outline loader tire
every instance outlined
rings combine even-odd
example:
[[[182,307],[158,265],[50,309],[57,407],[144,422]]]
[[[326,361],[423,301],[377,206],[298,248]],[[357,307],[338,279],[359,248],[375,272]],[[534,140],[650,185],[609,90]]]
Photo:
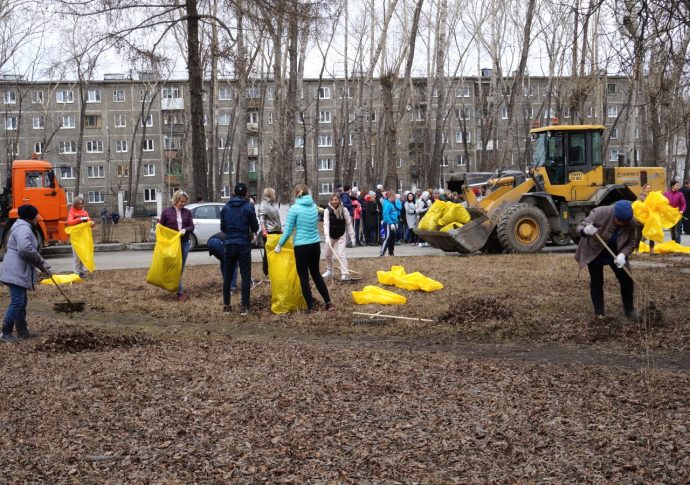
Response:
[[[506,210],[499,221],[497,228],[497,235],[505,252],[516,253],[532,253],[540,251],[544,246],[549,236],[549,226],[548,221],[544,213],[538,208],[534,206],[522,203],[518,203]]]

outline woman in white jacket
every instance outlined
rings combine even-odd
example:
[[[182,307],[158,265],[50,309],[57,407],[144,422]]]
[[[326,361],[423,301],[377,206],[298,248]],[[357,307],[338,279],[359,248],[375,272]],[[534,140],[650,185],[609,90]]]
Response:
[[[348,211],[344,209],[340,199],[340,195],[336,193],[331,195],[329,203],[324,213],[325,253],[325,257],[327,264],[327,270],[322,275],[324,278],[333,276],[333,256],[335,255],[339,262],[341,273],[341,280],[346,281],[350,279],[345,251],[347,238],[345,235],[346,231],[352,241],[355,237],[351,219]]]
[[[416,210],[418,218],[417,221],[419,223],[426,213],[430,207],[431,207],[432,203],[429,199],[429,195],[430,195],[428,191],[424,191],[421,195],[416,204]],[[418,245],[425,247],[429,245],[427,242],[422,242]]]

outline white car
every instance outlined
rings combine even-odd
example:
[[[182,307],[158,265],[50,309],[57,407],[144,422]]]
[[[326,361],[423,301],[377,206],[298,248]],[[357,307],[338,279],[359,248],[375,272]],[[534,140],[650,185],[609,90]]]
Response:
[[[191,211],[195,227],[193,232],[190,236],[190,251],[199,247],[206,246],[209,238],[220,231],[220,212],[225,204],[209,202],[210,203],[195,203],[184,206]],[[151,240],[155,242],[155,232],[158,217],[152,217],[152,227],[150,231]]]

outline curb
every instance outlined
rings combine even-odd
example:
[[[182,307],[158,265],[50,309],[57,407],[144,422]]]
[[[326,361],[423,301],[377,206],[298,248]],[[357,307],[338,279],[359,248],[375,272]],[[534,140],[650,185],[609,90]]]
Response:
[[[41,254],[46,255],[66,255],[72,253],[72,249],[71,245],[56,245],[41,248]],[[124,249],[128,246],[122,243],[109,243],[105,244],[100,244],[94,245],[94,252],[111,252],[120,251]]]

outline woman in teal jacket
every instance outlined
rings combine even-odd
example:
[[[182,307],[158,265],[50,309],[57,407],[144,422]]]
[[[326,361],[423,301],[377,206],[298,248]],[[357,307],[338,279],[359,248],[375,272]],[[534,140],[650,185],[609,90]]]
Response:
[[[289,209],[283,233],[274,251],[279,254],[282,247],[295,231],[295,236],[293,241],[296,263],[296,267],[300,281],[302,293],[307,304],[307,312],[313,311],[314,301],[310,287],[309,276],[313,279],[317,289],[323,298],[326,310],[330,311],[336,309],[331,302],[327,286],[321,275],[319,264],[320,260],[320,237],[318,231],[318,209],[309,192],[309,188],[303,184],[298,184],[295,188],[295,203]]]
[[[396,198],[394,193],[390,192],[385,199],[382,197],[383,213],[383,217],[382,217],[385,228],[385,236],[383,240],[379,256],[383,257],[387,251],[390,256],[394,256],[394,251],[398,220],[398,212],[395,205]]]

